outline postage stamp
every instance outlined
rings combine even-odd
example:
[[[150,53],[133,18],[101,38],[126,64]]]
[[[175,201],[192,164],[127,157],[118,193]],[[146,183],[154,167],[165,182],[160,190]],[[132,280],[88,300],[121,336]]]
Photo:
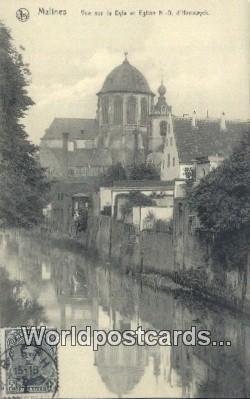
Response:
[[[53,398],[57,392],[58,386],[58,369],[57,348],[54,346],[50,346],[43,340],[40,346],[31,341],[31,345],[26,345],[21,328],[8,328],[6,329],[1,329],[1,386],[0,397],[7,398],[35,397],[38,398]]]

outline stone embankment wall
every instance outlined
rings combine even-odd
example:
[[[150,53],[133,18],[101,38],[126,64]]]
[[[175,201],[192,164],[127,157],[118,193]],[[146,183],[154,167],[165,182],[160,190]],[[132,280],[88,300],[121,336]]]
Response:
[[[207,238],[206,234],[198,231],[194,225],[192,216],[185,206],[176,204],[174,215],[174,227],[173,232],[139,231],[132,225],[113,220],[107,216],[96,217],[90,220],[87,238],[87,248],[97,251],[103,256],[112,259],[117,268],[138,273],[153,273],[172,277],[175,282],[198,292],[201,296],[213,298],[217,301],[250,312],[250,269],[249,262],[250,256],[240,262],[232,264],[229,259],[224,257],[223,261],[214,255],[214,246]]]
[[[161,273],[162,275],[167,274],[174,271],[174,261],[173,240],[173,236],[171,232],[164,232],[144,231],[141,236],[141,248],[143,256],[143,270],[146,272],[152,272],[156,271]]]
[[[217,298],[218,301],[224,302],[241,309],[250,312],[250,254],[244,246],[240,245],[242,238],[246,239],[247,232],[240,231],[230,235],[228,240],[226,236],[220,241],[197,228],[197,221],[194,214],[193,216],[184,200],[175,203],[174,216],[174,233],[173,237],[174,245],[174,256],[175,270],[177,281],[187,286],[193,287],[197,290],[206,295]]]
[[[115,262],[119,266],[126,270],[130,270],[134,272],[154,272],[166,274],[174,270],[173,265],[173,245],[172,234],[168,232],[158,232],[146,231],[140,232],[132,225],[113,220],[107,216],[101,216],[98,218],[94,218],[89,222],[88,239],[87,245],[89,249],[94,249],[101,254],[105,256],[110,256]]]

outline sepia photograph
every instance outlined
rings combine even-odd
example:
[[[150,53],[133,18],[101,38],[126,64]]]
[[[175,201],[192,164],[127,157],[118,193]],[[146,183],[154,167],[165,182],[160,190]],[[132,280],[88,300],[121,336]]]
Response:
[[[250,398],[250,1],[244,0],[2,0],[0,4],[0,399],[174,398]]]

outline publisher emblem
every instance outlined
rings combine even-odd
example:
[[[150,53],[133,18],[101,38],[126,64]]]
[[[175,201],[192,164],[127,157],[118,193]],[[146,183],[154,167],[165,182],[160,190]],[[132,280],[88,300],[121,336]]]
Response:
[[[19,8],[16,13],[16,16],[18,20],[22,22],[26,22],[29,18],[30,17],[30,13],[29,13],[28,9],[24,8]]]

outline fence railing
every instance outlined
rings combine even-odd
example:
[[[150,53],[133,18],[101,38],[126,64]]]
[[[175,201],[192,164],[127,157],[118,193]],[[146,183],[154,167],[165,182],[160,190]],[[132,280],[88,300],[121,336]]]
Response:
[[[171,233],[173,229],[172,223],[170,222],[168,223],[159,221],[155,223],[149,222],[144,222],[142,227],[142,231],[147,231],[163,233]]]

